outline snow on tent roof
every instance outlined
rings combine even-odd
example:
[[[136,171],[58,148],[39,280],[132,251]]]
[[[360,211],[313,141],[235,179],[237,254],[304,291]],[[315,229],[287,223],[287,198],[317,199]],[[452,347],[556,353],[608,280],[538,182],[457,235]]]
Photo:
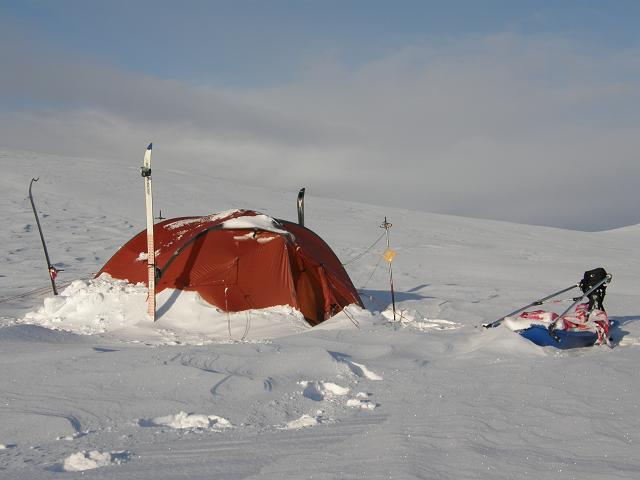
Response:
[[[229,230],[238,229],[254,229],[272,232],[284,235],[291,235],[291,232],[279,228],[279,224],[272,218],[263,214],[259,214],[254,216],[244,216],[232,218],[223,222],[220,228]]]
[[[205,223],[214,222],[217,220],[223,220],[229,218],[238,213],[243,211],[236,209],[233,209],[205,216],[199,217],[190,217],[175,219],[166,224],[166,228],[171,229],[175,229],[183,227],[191,224],[198,223]]]

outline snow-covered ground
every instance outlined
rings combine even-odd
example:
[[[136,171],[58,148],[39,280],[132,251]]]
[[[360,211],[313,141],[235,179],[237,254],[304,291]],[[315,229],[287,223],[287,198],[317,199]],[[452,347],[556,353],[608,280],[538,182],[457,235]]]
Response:
[[[306,223],[332,246],[363,295],[366,311],[354,306],[316,328],[308,327],[297,312],[285,307],[228,315],[205,304],[195,295],[165,291],[159,298],[159,322],[149,326],[144,317],[145,289],[92,276],[126,240],[145,227],[144,201],[138,158],[113,161],[0,151],[0,196],[2,260],[0,271],[0,436],[0,479],[74,478],[84,472],[92,478],[349,479],[472,479],[587,479],[640,478],[640,336],[639,227],[588,233],[440,215],[319,198],[308,184]],[[604,305],[619,325],[613,333],[615,346],[566,351],[538,347],[503,327],[487,330],[479,326],[525,303],[578,281],[584,271],[601,265],[614,275]],[[165,217],[208,214],[233,208],[251,208],[275,217],[294,220],[297,184],[285,193],[221,181],[203,166],[164,165],[160,148],[154,156],[155,203]],[[32,176],[40,177],[33,190],[53,262],[63,270],[58,281],[71,282],[57,299],[49,295],[44,259],[26,192]],[[397,255],[393,263],[397,306],[402,312],[401,322],[389,322],[390,297],[382,242],[354,262],[382,233],[379,225],[386,215],[392,223],[391,241]],[[5,300],[42,286],[42,294]]]

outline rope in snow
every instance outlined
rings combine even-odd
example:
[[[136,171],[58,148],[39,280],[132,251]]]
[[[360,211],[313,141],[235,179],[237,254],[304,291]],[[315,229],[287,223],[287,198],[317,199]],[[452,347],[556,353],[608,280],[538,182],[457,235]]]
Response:
[[[36,289],[0,299],[0,303],[4,303],[32,296],[37,296],[45,294],[51,290],[51,286],[48,285],[44,287],[40,287]],[[57,284],[57,287],[61,289],[71,284],[74,280],[64,282]],[[93,276],[88,277],[83,277],[78,279],[84,281],[89,280],[93,278]]]
[[[242,336],[241,337],[241,341],[244,341],[249,333],[251,326],[251,321],[250,310],[245,310],[245,315],[246,321],[245,326],[245,330]],[[249,295],[245,294],[245,300],[251,309],[256,309],[250,300],[250,299]]]
[[[378,260],[369,277],[365,283],[360,288],[360,290],[364,290],[373,277],[381,262],[384,257],[381,255]]]
[[[227,313],[228,326],[228,330],[229,338],[232,339],[231,326],[231,322],[230,313],[228,309],[228,305],[227,296],[228,287],[225,287],[224,294],[225,292],[225,309]]]
[[[251,324],[251,319],[250,312],[248,309],[245,313],[246,319],[245,330],[241,338],[242,341],[244,341],[248,335],[250,330]]]
[[[344,263],[341,265],[346,266],[356,261],[361,258],[372,250],[380,241],[385,235],[384,231],[373,244],[360,254]]]
[[[358,321],[348,312],[347,311],[347,306],[344,306],[342,310],[351,322],[352,323],[359,329],[360,329],[360,326]]]
[[[10,301],[31,296],[39,295],[47,293],[47,291],[51,290],[51,285],[43,287],[30,291],[4,298],[0,299],[0,303],[10,302]]]
[[[228,306],[227,292],[229,287],[225,287],[224,294],[225,292],[225,308],[227,315],[228,330],[229,338],[233,340],[231,329],[231,315],[229,311]],[[243,333],[239,341],[244,341],[248,335],[251,327],[251,318],[249,310],[245,310],[245,316],[246,320],[244,333]],[[249,299],[248,294],[244,298],[252,309],[254,308]]]

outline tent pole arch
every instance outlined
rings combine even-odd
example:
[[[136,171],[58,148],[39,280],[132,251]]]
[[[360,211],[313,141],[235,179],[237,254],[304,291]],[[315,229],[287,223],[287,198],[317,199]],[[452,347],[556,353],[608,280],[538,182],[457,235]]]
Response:
[[[191,238],[184,244],[174,252],[161,269],[158,269],[158,278],[161,278],[164,273],[180,254],[185,251],[187,247],[188,247],[200,238],[212,231],[223,230],[222,225],[217,225],[203,230]]]
[[[269,230],[264,230],[260,228],[252,227],[244,227],[224,228],[224,223],[210,227],[199,232],[191,238],[188,241],[175,251],[162,268],[157,270],[157,278],[161,278],[164,273],[180,254],[189,246],[200,238],[212,231],[227,230],[242,230],[265,231],[271,231]],[[282,221],[274,219],[274,222],[284,230],[286,231],[280,222]]]

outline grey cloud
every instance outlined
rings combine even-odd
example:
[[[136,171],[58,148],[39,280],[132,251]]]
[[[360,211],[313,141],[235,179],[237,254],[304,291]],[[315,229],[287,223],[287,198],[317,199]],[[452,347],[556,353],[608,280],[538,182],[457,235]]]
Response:
[[[167,163],[208,172],[241,182],[260,183],[283,189],[305,184],[320,195],[448,213],[595,230],[639,221],[640,217],[629,205],[637,203],[639,195],[631,180],[640,173],[636,155],[640,148],[637,132],[640,108],[637,52],[595,52],[560,38],[499,35],[437,48],[421,45],[401,49],[366,65],[347,67],[326,57],[317,63],[310,62],[298,82],[273,88],[235,90],[163,80],[71,58],[60,53],[39,58],[38,52],[29,51],[29,62],[22,59],[30,48],[0,47],[4,64],[12,66],[0,78],[0,100],[15,107],[0,110],[0,138],[1,146],[74,155],[135,156],[147,140],[154,139]]]

